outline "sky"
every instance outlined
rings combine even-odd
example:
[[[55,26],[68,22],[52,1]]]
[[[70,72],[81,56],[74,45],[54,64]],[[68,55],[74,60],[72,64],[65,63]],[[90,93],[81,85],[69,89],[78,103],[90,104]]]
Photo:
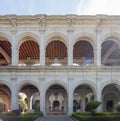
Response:
[[[92,15],[101,14],[116,15],[120,15],[120,0],[0,0],[0,15],[14,14],[19,15],[33,15],[40,14],[57,15],[75,14],[80,15]]]

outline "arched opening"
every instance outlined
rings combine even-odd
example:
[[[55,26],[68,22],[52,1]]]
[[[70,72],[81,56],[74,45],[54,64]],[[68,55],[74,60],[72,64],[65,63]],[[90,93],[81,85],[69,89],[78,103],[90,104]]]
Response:
[[[40,58],[39,60],[40,56],[40,52],[38,43],[34,41],[34,39],[30,37],[26,37],[25,36],[24,41],[21,45],[19,49],[19,65],[22,66],[28,66],[35,65],[40,63]]]
[[[9,41],[6,40],[8,39],[1,37],[0,38],[0,66],[3,66],[11,64],[11,45]]]
[[[120,94],[118,87],[114,84],[110,84],[106,86],[105,86],[102,92],[103,107],[103,110],[106,111],[110,111],[110,112],[115,110],[115,106],[119,101],[119,92]]]
[[[94,100],[94,93],[92,89],[87,85],[85,84],[81,84],[83,85],[79,85],[79,86],[75,88],[73,95],[73,110],[77,112],[78,111],[84,112],[85,110],[86,104],[90,101]]]
[[[52,41],[47,45],[46,50],[46,65],[57,66],[67,65],[67,48],[65,44],[61,41],[56,39],[52,39],[54,40]]]
[[[11,107],[10,108],[11,100],[11,92],[8,86],[7,86],[3,84],[1,84],[0,87],[0,112],[5,112],[10,111]]]
[[[26,110],[30,111],[34,110],[35,111],[40,111],[40,95],[39,91],[34,85],[30,84],[25,84],[27,85],[24,85],[21,89],[19,93],[19,100],[25,101],[25,102],[27,105]],[[21,108],[20,104],[19,107],[20,108]]]
[[[74,46],[73,53],[73,64],[75,64],[79,66],[80,65],[84,66],[88,66],[92,64],[93,64],[94,58],[94,54],[92,45],[87,41],[83,40],[79,40],[81,41],[76,42]]]
[[[67,114],[68,108],[68,104],[67,93],[63,86],[57,85],[56,84],[50,87],[49,88],[46,93],[46,113],[51,115],[51,114],[55,115],[54,114],[58,115],[56,114]]]
[[[60,108],[60,101],[59,100],[55,100],[53,103],[53,105],[52,109],[55,111],[59,111],[60,110],[59,106]]]
[[[111,66],[114,65],[120,65],[120,46],[115,42],[111,40],[109,40],[104,42],[103,42],[102,46],[101,59],[103,65]]]

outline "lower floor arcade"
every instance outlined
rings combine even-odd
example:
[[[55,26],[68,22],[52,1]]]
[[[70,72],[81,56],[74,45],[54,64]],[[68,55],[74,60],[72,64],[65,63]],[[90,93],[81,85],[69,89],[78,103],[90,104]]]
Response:
[[[78,111],[84,112],[85,110],[86,103],[93,100],[97,100],[101,102],[102,102],[102,104],[98,109],[98,111],[113,111],[115,110],[115,106],[119,101],[120,103],[120,89],[118,85],[114,83],[110,83],[104,86],[100,92],[99,87],[95,89],[93,87],[90,83],[83,83],[79,85],[75,86],[73,84],[73,86],[69,84],[68,87],[68,88],[58,81],[51,84],[46,88],[46,86],[41,86],[40,88],[36,86],[35,86],[33,82],[24,82],[24,84],[20,85],[18,89],[14,88],[10,89],[8,85],[3,83],[0,86],[0,112],[4,111],[8,111],[18,109],[20,108],[19,103],[19,99],[25,100],[27,104],[27,109],[30,111],[34,111],[32,110],[38,111],[38,110],[43,112],[45,114],[70,114],[74,111]]]

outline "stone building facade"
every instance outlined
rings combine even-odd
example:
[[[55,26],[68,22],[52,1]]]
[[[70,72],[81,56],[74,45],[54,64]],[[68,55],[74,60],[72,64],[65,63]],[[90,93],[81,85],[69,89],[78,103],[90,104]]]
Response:
[[[28,105],[28,109],[30,110],[34,109],[35,106],[45,114],[72,114],[72,112],[77,110],[77,107],[79,107],[81,111],[85,111],[85,107],[86,103],[92,100],[97,100],[103,103],[98,109],[98,111],[114,111],[115,104],[120,103],[120,16],[97,15],[93,16],[64,15],[45,15],[25,16],[9,15],[5,15],[0,17],[0,84],[0,102],[3,106],[3,110],[2,108],[1,111],[6,111],[19,109],[18,99],[22,97],[26,100]]]

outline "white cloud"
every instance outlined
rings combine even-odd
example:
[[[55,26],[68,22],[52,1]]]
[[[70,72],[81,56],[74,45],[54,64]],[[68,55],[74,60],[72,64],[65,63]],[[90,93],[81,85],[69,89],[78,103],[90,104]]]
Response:
[[[76,7],[80,9],[77,9],[77,14],[81,14],[84,15],[82,14],[86,15],[84,14],[89,15],[101,14],[116,15],[120,15],[120,0],[89,0],[89,5],[87,6],[83,5],[86,3],[82,1],[84,0],[80,1],[79,5]],[[84,8],[80,7],[82,6],[86,6]]]

